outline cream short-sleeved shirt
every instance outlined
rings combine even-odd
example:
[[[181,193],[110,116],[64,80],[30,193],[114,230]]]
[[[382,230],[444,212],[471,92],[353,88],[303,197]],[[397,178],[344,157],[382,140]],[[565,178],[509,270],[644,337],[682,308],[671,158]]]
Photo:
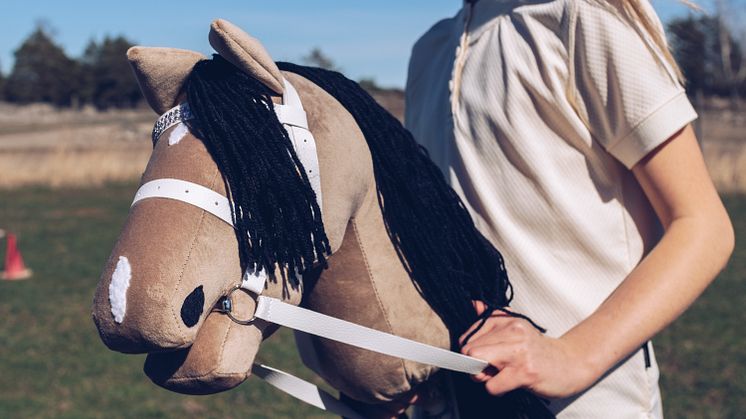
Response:
[[[427,149],[469,209],[479,229],[502,251],[515,292],[512,307],[548,329],[549,336],[559,336],[590,315],[632,270],[659,239],[661,230],[654,212],[630,170],[641,158],[697,117],[676,77],[653,44],[604,2],[593,0],[481,0],[472,6],[467,4],[455,17],[438,22],[413,46],[406,91],[406,126]],[[649,344],[610,371],[593,387],[573,399],[553,401],[551,408],[561,418],[662,418],[657,366]]]

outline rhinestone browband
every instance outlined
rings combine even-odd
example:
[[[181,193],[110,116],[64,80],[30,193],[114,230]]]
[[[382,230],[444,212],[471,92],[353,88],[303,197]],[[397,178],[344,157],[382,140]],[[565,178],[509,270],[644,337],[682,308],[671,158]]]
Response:
[[[152,133],[152,139],[154,146],[162,134],[162,133],[177,124],[183,122],[193,119],[194,116],[190,109],[188,103],[184,102],[171,109],[159,117],[154,126]]]

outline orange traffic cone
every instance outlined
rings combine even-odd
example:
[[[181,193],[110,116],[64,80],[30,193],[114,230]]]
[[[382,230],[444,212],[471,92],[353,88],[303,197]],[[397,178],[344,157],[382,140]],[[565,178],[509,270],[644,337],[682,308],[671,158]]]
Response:
[[[20,252],[17,247],[17,239],[15,234],[9,233],[7,235],[7,242],[5,262],[5,270],[0,274],[0,278],[4,280],[20,280],[29,278],[32,274],[31,270],[27,269],[24,263]]]

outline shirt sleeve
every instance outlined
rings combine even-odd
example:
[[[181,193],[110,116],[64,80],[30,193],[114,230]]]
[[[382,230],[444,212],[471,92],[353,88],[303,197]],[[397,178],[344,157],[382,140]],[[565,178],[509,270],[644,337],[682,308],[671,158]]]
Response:
[[[615,11],[590,1],[578,0],[575,27],[571,34],[574,38],[572,62],[574,69],[576,103],[578,110],[585,119],[594,138],[613,156],[624,164],[627,168],[631,168],[647,154],[697,117],[695,112],[681,84],[677,81],[673,70],[663,58],[662,53],[636,29]],[[650,6],[650,12],[660,24]]]

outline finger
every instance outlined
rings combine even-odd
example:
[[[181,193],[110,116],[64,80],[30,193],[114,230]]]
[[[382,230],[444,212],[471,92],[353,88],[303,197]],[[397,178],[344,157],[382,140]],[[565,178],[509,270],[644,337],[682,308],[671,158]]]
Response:
[[[496,375],[490,379],[485,384],[485,388],[488,393],[494,396],[499,396],[523,386],[523,382],[519,374],[509,367],[502,370]]]
[[[510,316],[499,310],[495,310],[491,316],[485,321],[481,319],[476,322],[464,333],[459,337],[459,344],[464,345],[467,337],[468,337],[470,342],[476,338],[487,333],[496,328],[503,328],[516,318]],[[473,331],[478,328],[480,329],[475,332]]]
[[[473,341],[476,336],[481,335],[488,332],[494,325],[488,321],[489,320],[485,321],[480,319],[468,328],[466,332],[462,334],[459,338],[459,344],[463,347],[469,342]],[[480,330],[475,331],[478,327]]]
[[[503,316],[496,311],[489,319],[479,319],[467,329],[467,331],[460,336],[459,342],[462,346],[466,344],[466,338],[470,342],[476,338],[489,332],[494,328],[500,325]]]
[[[530,335],[540,333],[533,328],[529,322],[523,319],[507,316],[490,317],[487,322],[490,326],[483,331],[481,329],[474,333],[473,337],[469,339],[469,342],[463,345],[465,347],[471,344],[476,344],[485,337],[490,337],[499,336],[501,341],[512,342],[516,342],[531,337]]]
[[[482,372],[472,375],[472,380],[476,382],[485,382],[493,377],[498,374],[499,370],[492,365],[488,365]]]
[[[525,325],[502,324],[498,323],[493,324],[491,323],[488,330],[483,333],[475,333],[471,339],[462,346],[462,352],[472,347],[490,345],[510,344],[519,343],[527,337],[525,331],[520,329],[525,329]]]
[[[472,300],[471,302],[474,309],[477,314],[477,316],[481,316],[484,312],[488,306],[484,302],[477,300]],[[475,328],[484,323],[481,319],[480,319],[468,328],[467,331],[462,334],[459,339],[459,342],[462,346],[464,343],[463,341]]]
[[[527,323],[519,319],[511,318],[507,319],[489,319],[483,328],[474,333],[472,337],[462,343],[461,353],[466,353],[470,348],[478,346],[512,344],[519,343],[527,337],[530,327]]]
[[[499,370],[503,369],[510,365],[514,360],[520,348],[518,344],[508,344],[505,343],[496,345],[491,344],[480,346],[471,346],[465,354],[472,357],[482,360]]]

